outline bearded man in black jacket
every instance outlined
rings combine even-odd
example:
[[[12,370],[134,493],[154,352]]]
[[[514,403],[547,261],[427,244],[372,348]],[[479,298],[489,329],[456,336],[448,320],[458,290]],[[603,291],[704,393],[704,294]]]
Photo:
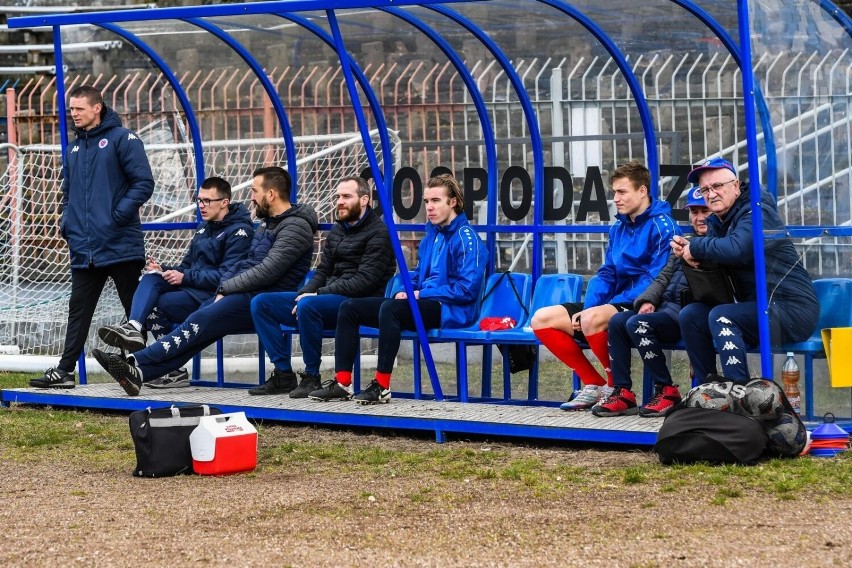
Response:
[[[388,281],[394,274],[396,265],[387,227],[370,206],[370,190],[366,181],[360,177],[350,176],[341,179],[336,189],[337,209],[337,221],[327,237],[319,265],[310,281],[297,292],[262,293],[252,300],[251,311],[256,330],[275,368],[267,381],[263,385],[249,390],[252,395],[287,394],[293,398],[306,398],[311,391],[321,388],[320,366],[323,330],[335,330],[339,306],[348,299],[383,295]],[[281,324],[297,328],[306,369],[299,380],[291,367],[291,342],[282,335]]]

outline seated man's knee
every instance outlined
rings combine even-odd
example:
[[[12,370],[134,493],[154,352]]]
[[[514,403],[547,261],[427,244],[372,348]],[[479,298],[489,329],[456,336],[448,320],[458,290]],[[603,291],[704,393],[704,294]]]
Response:
[[[570,325],[570,316],[565,308],[559,304],[538,309],[533,315],[531,322],[532,329],[553,328],[558,328],[566,325]]]
[[[603,305],[590,308],[584,311],[581,318],[581,327],[584,334],[588,335],[604,331],[608,329],[610,319],[618,312],[610,305]]]

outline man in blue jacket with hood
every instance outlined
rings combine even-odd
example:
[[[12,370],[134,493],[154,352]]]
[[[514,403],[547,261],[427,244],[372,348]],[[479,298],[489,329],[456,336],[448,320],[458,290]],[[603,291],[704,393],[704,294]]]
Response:
[[[461,190],[456,180],[449,174],[430,178],[423,194],[427,215],[426,233],[419,247],[419,261],[411,279],[414,296],[425,328],[457,328],[471,325],[477,314],[477,304],[486,271],[487,250],[463,212],[464,202]],[[394,361],[399,350],[402,329],[415,330],[415,324],[405,291],[397,291],[392,298],[353,298],[342,303],[338,315],[335,337],[335,359],[336,379],[323,383],[323,387],[310,393],[308,398],[321,401],[353,399],[352,375],[355,358],[360,345],[359,325],[371,326],[379,329],[378,363],[375,378],[364,391],[353,397],[358,404],[388,403],[392,397],[389,388]]]
[[[609,396],[613,382],[608,345],[608,323],[616,313],[631,310],[636,299],[652,282],[665,266],[670,253],[669,244],[672,238],[680,232],[671,215],[669,203],[653,198],[650,189],[650,171],[638,161],[631,161],[616,168],[610,177],[617,213],[615,222],[610,229],[604,264],[599,269],[596,277],[589,284],[583,303],[571,302],[539,309],[533,316],[531,325],[536,336],[553,354],[576,372],[584,386],[569,400],[561,405],[561,409],[569,411],[588,409]],[[605,369],[607,379],[603,378],[584,354],[578,341],[585,341]]]
[[[131,131],[123,127],[118,115],[106,106],[100,92],[91,86],[78,86],[69,93],[69,108],[77,139],[68,146],[63,166],[61,234],[70,249],[71,291],[64,349],[59,364],[29,382],[32,387],[69,389],[75,386],[74,367],[85,343],[97,303],[108,278],[113,279],[126,316],[129,312],[141,269],[145,263],[145,251],[139,209],[153,194],[154,180],[142,141]]]
[[[128,321],[120,325],[102,326],[97,333],[106,344],[136,352],[146,347],[143,331],[151,331],[155,339],[159,339],[199,308],[202,303],[212,297],[220,282],[222,275],[228,272],[247,255],[254,231],[248,209],[240,203],[231,203],[232,187],[227,181],[219,177],[209,177],[202,182],[196,198],[203,222],[197,229],[182,262],[175,266],[162,265],[150,257],[134,297]],[[150,381],[147,385],[156,388],[170,388],[190,385],[186,369],[181,369],[164,377]]]

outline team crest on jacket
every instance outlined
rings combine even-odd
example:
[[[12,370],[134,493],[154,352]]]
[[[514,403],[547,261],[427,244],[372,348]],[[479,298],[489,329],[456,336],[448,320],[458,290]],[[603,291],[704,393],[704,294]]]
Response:
[[[108,145],[108,140],[106,139],[101,139],[98,144],[99,148],[103,149],[104,148]]]

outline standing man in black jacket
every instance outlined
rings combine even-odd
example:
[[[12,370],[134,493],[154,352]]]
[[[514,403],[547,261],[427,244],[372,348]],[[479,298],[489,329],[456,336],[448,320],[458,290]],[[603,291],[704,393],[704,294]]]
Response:
[[[341,179],[337,188],[337,221],[327,238],[320,262],[312,279],[298,292],[261,293],[252,300],[251,310],[255,328],[275,368],[267,382],[248,391],[252,395],[289,394],[291,398],[306,398],[311,391],[321,388],[320,367],[323,330],[335,330],[339,305],[351,298],[382,296],[388,281],[395,272],[396,264],[386,225],[370,207],[370,190],[366,181],[360,177],[350,176]],[[280,328],[281,324],[297,327],[305,364],[305,371],[299,384],[292,369],[290,341],[285,341]]]
[[[304,279],[309,269],[313,250],[313,239],[317,226],[317,213],[307,204],[290,204],[291,180],[289,174],[280,167],[266,167],[254,172],[251,188],[251,199],[257,215],[262,221],[255,234],[247,257],[234,265],[230,271],[223,275],[215,297],[207,301],[174,330],[142,350],[134,352],[127,360],[118,354],[94,350],[93,354],[99,362],[130,396],[138,395],[143,383],[164,375],[178,368],[203,349],[218,339],[230,334],[254,333],[250,310],[251,300],[255,295],[265,291],[295,291]]]
[[[139,209],[153,194],[154,180],[143,144],[136,134],[123,127],[118,115],[106,106],[100,91],[90,86],[79,86],[70,91],[68,108],[73,121],[76,140],[68,145],[63,166],[61,234],[69,246],[71,273],[71,293],[69,301],[68,322],[62,356],[57,366],[46,371],[43,376],[29,381],[32,387],[70,389],[75,387],[74,367],[85,343],[97,303],[108,278],[113,279],[126,316],[130,311],[132,299],[138,284],[138,276],[145,263],[145,251]]]

